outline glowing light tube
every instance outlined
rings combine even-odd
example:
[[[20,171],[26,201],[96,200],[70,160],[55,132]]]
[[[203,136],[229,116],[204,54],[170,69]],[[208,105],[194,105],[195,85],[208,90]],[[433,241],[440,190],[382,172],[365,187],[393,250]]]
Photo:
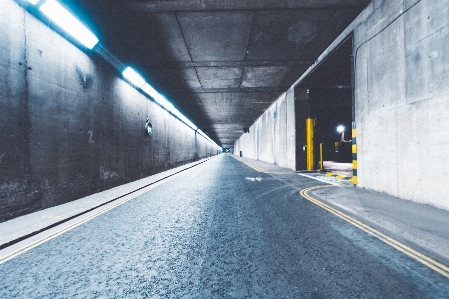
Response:
[[[154,99],[161,105],[165,108],[170,111],[174,111],[175,108],[174,107],[165,97],[160,94],[158,94]]]
[[[122,75],[134,85],[139,88],[142,88],[146,83],[144,79],[134,70],[130,67],[127,67],[122,73]]]
[[[159,93],[151,86],[147,83],[145,83],[145,85],[141,88],[145,93],[153,98],[157,98],[156,97]]]
[[[147,83],[145,83],[141,88],[146,94],[152,97],[155,101],[168,110],[177,117],[194,130],[198,129],[197,128],[191,121],[180,112],[164,97],[155,90],[152,86]]]
[[[197,128],[190,120],[181,113],[175,108],[173,112],[172,110],[171,112],[186,124],[194,130],[198,129]]]
[[[68,11],[57,2],[54,0],[48,0],[39,8],[47,17],[81,43],[89,49],[91,49],[99,42],[98,38],[92,33],[78,20]],[[27,0],[29,1],[33,3],[31,0]]]

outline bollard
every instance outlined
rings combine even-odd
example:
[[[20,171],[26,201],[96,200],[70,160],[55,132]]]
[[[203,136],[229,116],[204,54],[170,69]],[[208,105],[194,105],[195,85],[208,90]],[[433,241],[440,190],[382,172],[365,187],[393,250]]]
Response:
[[[323,168],[323,143],[320,143],[320,169],[322,172]]]
[[[356,132],[356,124],[354,121],[352,124],[352,153],[353,159],[352,157],[353,171],[353,176],[351,180],[354,185],[357,185],[357,151]]]

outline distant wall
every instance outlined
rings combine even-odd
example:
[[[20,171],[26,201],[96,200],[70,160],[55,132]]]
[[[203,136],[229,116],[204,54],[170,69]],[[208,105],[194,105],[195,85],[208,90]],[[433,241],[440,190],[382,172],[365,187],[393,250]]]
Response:
[[[367,9],[369,16],[354,30],[355,50],[360,46],[356,56],[355,109],[357,132],[358,160],[358,186],[384,192],[402,198],[434,205],[449,210],[449,154],[449,51],[449,6],[447,1],[429,0],[408,0],[404,1],[374,0]],[[417,2],[417,4],[387,27],[390,22]],[[362,45],[365,41],[374,36],[372,40]]]
[[[292,88],[282,95],[250,128],[250,132],[242,135],[234,144],[234,153],[238,156],[241,150],[244,157],[263,161],[287,168],[294,169],[296,165],[295,158],[295,125],[294,90]]]
[[[84,53],[27,12],[12,0],[2,0],[0,14],[0,222],[25,214],[60,204],[156,173],[216,153],[216,148],[203,138],[121,79],[117,71],[96,55]],[[150,137],[143,130],[147,116],[151,120],[155,133]]]

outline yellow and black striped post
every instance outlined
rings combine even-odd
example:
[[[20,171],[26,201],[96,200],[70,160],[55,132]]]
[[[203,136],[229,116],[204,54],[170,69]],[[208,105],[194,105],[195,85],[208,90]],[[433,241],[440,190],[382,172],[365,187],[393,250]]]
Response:
[[[353,172],[353,176],[351,180],[355,186],[356,184],[357,186],[357,152],[356,133],[356,125],[354,121],[352,124],[352,158]]]

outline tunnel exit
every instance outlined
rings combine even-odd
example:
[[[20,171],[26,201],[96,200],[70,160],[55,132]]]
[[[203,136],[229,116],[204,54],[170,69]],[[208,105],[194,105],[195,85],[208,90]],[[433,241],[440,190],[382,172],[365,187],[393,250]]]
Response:
[[[315,170],[319,169],[329,172],[335,171],[351,177],[353,173],[353,135],[354,113],[353,102],[352,63],[351,58],[353,45],[352,36],[345,41],[332,53],[308,76],[295,88],[296,126],[297,149],[296,156],[296,170]]]

